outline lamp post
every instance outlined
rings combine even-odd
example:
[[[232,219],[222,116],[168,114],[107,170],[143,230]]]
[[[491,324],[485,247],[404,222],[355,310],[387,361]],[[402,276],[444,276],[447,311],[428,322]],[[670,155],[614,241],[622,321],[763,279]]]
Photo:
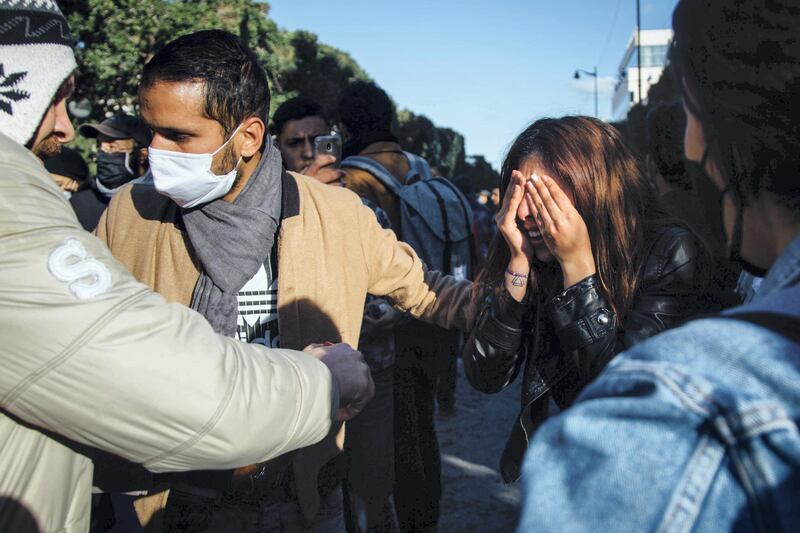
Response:
[[[596,118],[599,118],[598,109],[598,79],[597,66],[595,66],[593,71],[589,71],[582,69],[576,69],[574,76],[575,79],[580,79],[581,75],[582,74],[594,77],[594,107],[595,111],[594,114]]]
[[[642,74],[641,51],[641,28],[640,5],[640,0],[636,0],[636,15],[637,19],[636,30],[636,40],[637,60],[638,74],[637,72],[638,90],[638,103],[642,106]]]

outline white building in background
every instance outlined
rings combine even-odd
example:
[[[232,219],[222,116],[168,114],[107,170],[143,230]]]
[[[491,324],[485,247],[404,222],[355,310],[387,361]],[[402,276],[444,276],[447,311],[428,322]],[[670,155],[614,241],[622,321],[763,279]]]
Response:
[[[618,81],[615,87],[612,103],[612,120],[617,121],[625,119],[631,106],[639,102],[638,85],[639,72],[637,58],[637,34],[635,30],[629,40],[627,48],[619,67]],[[649,90],[660,78],[666,63],[668,50],[673,34],[671,29],[641,30],[641,40],[642,82],[641,86],[642,100],[646,103]]]

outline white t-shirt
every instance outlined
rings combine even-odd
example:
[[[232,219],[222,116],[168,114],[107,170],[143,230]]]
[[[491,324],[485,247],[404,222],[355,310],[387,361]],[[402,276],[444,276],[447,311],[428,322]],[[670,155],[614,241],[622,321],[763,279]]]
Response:
[[[244,285],[237,295],[238,304],[237,327],[237,338],[243,342],[258,343],[273,348],[279,348],[279,341],[277,307],[277,276],[270,275],[272,270],[268,264],[269,273],[263,264],[253,278]]]

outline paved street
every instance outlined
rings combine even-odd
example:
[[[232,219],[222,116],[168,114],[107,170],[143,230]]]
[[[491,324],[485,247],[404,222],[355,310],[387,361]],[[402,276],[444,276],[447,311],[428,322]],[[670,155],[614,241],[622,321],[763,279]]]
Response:
[[[442,456],[443,478],[443,490],[442,513],[439,530],[443,533],[458,532],[509,532],[515,529],[520,501],[518,484],[507,485],[502,482],[498,469],[499,459],[510,427],[517,413],[520,391],[519,379],[507,389],[497,394],[489,395],[482,394],[471,388],[467,382],[459,362],[459,372],[456,393],[456,415],[448,419],[437,419],[437,429]]]

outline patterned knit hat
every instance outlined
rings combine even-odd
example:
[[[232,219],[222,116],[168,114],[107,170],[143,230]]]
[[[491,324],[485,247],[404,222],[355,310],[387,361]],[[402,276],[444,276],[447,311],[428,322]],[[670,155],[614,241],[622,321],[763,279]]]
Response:
[[[62,83],[77,67],[72,48],[72,43],[67,22],[54,0],[0,0],[0,132],[24,145],[32,138]]]

